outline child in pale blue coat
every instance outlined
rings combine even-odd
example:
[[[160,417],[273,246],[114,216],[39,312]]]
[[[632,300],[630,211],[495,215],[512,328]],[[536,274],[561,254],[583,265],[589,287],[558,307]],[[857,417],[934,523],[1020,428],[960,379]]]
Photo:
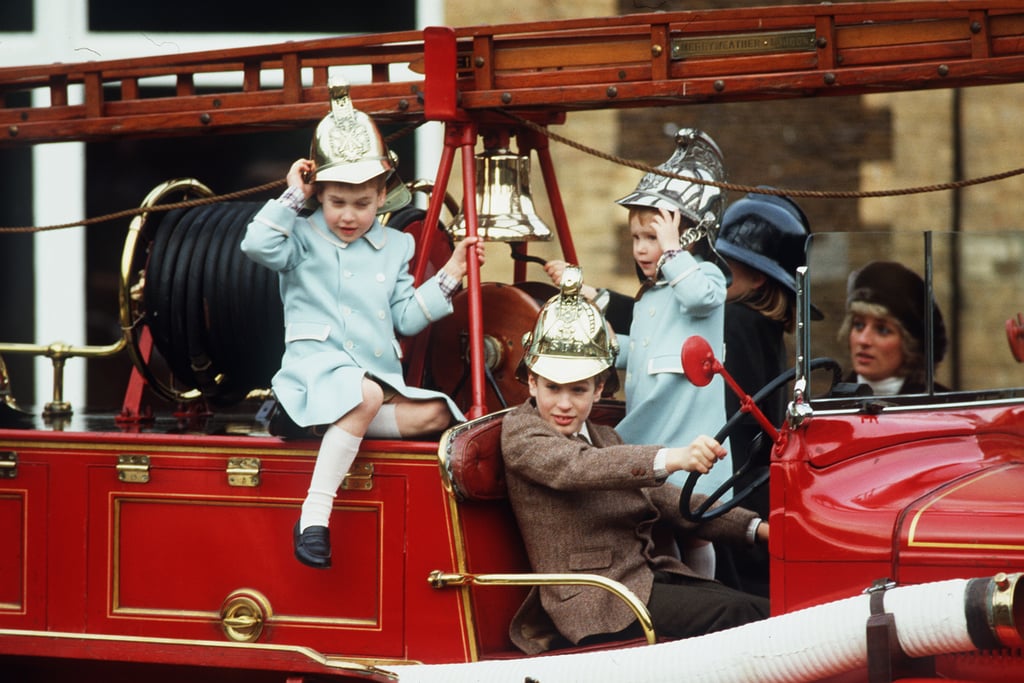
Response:
[[[452,311],[450,300],[467,271],[467,251],[474,247],[482,263],[483,250],[478,238],[464,238],[437,275],[416,288],[408,266],[416,248],[411,235],[381,225],[376,214],[391,209],[386,183],[395,166],[374,123],[364,114],[352,108],[346,88],[332,88],[332,113],[319,124],[314,141],[314,159],[297,159],[287,174],[288,188],[279,199],[269,201],[251,221],[241,247],[248,257],[278,273],[285,320],[285,350],[281,367],[271,381],[276,397],[290,418],[300,426],[329,425],[324,433],[309,488],[292,535],[297,560],[316,569],[332,565],[328,525],[334,497],[357,454],[364,435],[393,439],[435,433],[465,418],[447,395],[405,385],[401,363],[401,350],[396,334],[413,335]],[[299,213],[315,196],[317,207],[309,216]]]
[[[629,225],[637,271],[644,281],[629,314],[615,326],[621,350],[615,366],[625,371],[625,417],[615,428],[626,443],[684,446],[700,434],[715,434],[725,424],[724,380],[717,374],[707,387],[696,387],[684,374],[680,357],[682,343],[692,335],[704,336],[719,359],[724,358],[724,307],[730,270],[713,247],[726,201],[720,188],[652,172],[645,175],[632,193],[616,202],[629,208]],[[657,168],[673,175],[720,183],[724,178],[720,150],[710,136],[700,130],[685,128],[677,132],[675,153]],[[730,456],[726,456],[727,464],[698,479],[695,492],[712,494],[732,472]],[[544,269],[557,285],[567,264],[563,261],[549,261]],[[584,287],[582,292],[601,306],[606,291]],[[621,312],[625,297],[610,293]],[[669,480],[682,487],[685,475],[677,474]],[[732,491],[727,491],[721,500],[729,500]]]
[[[724,425],[724,382],[719,375],[706,388],[693,385],[683,372],[680,355],[683,342],[692,335],[704,336],[720,359],[724,356],[724,308],[729,270],[712,247],[726,199],[720,188],[648,172],[633,192],[617,202],[628,208],[634,259],[646,280],[635,303],[628,336],[620,336],[621,352],[616,366],[626,370],[625,382],[626,416],[615,428],[627,443],[683,446],[700,434],[713,434]],[[677,150],[659,169],[684,177],[721,182],[723,178],[721,154],[715,142],[705,133],[695,129],[682,129],[676,134]],[[730,463],[719,466],[699,481],[696,490],[708,494],[716,489],[732,470]],[[684,474],[669,479],[681,486],[685,481]]]

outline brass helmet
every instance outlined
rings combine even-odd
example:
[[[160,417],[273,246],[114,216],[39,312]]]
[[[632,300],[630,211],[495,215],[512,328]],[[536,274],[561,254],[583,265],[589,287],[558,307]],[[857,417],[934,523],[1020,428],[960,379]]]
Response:
[[[617,201],[621,206],[661,208],[680,212],[690,225],[680,230],[680,244],[684,249],[706,236],[712,246],[716,240],[726,202],[725,192],[722,188],[649,172],[643,177],[633,192]],[[721,151],[713,139],[705,132],[692,128],[681,128],[676,135],[676,149],[669,159],[656,168],[660,170],[684,177],[717,182],[724,182],[724,170]]]
[[[314,181],[332,181],[360,184],[382,174],[386,174],[387,184],[387,200],[377,213],[393,211],[409,203],[411,195],[408,189],[397,176],[398,156],[388,149],[376,125],[368,115],[354,108],[349,92],[349,84],[341,81],[332,81],[329,87],[331,102],[331,112],[321,120],[317,127],[312,141],[310,155],[315,163]]]
[[[594,377],[613,367],[619,350],[615,335],[595,304],[581,294],[582,272],[578,266],[568,266],[563,273],[560,293],[550,298],[539,311],[534,330],[525,334],[523,339],[524,355],[516,370],[516,378],[526,383],[529,370],[549,380],[563,384]],[[613,393],[618,387],[618,375],[613,371],[605,374],[605,393]]]

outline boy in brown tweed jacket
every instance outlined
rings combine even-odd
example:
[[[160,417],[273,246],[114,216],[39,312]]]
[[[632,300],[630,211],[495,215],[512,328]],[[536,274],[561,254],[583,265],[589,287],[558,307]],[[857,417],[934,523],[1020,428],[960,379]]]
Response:
[[[563,279],[562,294],[543,308],[519,370],[528,383],[531,398],[503,418],[502,447],[509,495],[534,571],[546,573],[593,572],[623,583],[648,605],[657,634],[664,638],[684,638],[733,627],[769,616],[768,600],[731,589],[704,577],[656,542],[655,528],[666,524],[677,539],[697,538],[743,545],[768,541],[768,527],[752,511],[736,508],[701,525],[686,521],[679,512],[680,489],[664,481],[672,471],[708,471],[726,452],[712,437],[698,436],[688,447],[668,448],[624,444],[613,428],[588,421],[592,406],[609,382],[614,382],[614,338],[595,306],[578,295],[579,274]],[[633,611],[611,594],[599,588],[579,586],[546,586],[533,589],[512,623],[510,634],[516,645],[531,655],[549,649],[561,639],[577,644],[640,635]]]

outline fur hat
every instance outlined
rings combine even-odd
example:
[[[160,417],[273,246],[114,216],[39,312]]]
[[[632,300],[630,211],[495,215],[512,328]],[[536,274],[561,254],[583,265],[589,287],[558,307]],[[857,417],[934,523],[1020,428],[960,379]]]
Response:
[[[923,279],[900,263],[875,261],[850,274],[847,287],[847,309],[855,301],[883,306],[919,343],[921,350],[925,348],[925,306],[926,293]],[[947,335],[941,311],[933,298],[934,363],[938,364],[944,357],[947,346]]]

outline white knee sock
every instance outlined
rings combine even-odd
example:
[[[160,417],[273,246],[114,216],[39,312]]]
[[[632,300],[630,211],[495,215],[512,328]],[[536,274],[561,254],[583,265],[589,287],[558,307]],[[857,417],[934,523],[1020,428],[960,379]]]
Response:
[[[402,437],[398,427],[396,412],[396,406],[393,404],[383,404],[378,411],[369,425],[367,431],[367,436],[374,438],[389,438],[398,439]]]
[[[335,425],[331,425],[324,434],[316,460],[310,486],[302,506],[300,521],[300,532],[311,526],[328,526],[334,499],[338,489],[357,455],[362,439],[351,434]]]

